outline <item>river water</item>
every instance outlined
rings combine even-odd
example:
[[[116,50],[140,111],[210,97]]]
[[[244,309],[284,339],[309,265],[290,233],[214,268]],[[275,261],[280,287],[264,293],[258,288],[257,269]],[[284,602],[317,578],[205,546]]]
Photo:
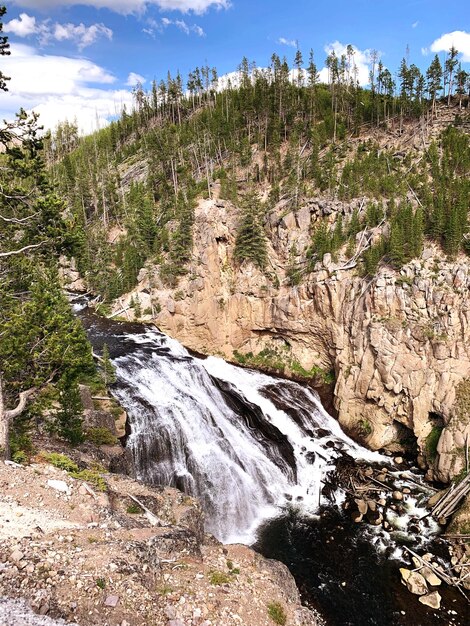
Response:
[[[337,422],[325,412],[316,393],[306,386],[228,364],[221,359],[193,357],[185,348],[153,327],[113,321],[98,317],[85,308],[78,312],[98,353],[106,342],[118,377],[112,391],[128,414],[130,434],[125,445],[132,451],[138,479],[150,484],[173,486],[200,499],[206,515],[206,529],[224,543],[248,543],[265,555],[285,562],[295,577],[305,603],[319,607],[331,626],[465,624],[465,601],[448,589],[443,592],[443,608],[436,613],[420,604],[399,582],[398,568],[405,557],[401,544],[407,543],[420,553],[435,545],[439,529],[423,505],[430,492],[418,473],[403,474],[384,456],[361,447],[342,432]],[[398,515],[392,508],[389,512],[390,529],[352,522],[343,509],[346,488],[337,479],[337,467],[343,463],[385,467],[397,487],[411,487]]]

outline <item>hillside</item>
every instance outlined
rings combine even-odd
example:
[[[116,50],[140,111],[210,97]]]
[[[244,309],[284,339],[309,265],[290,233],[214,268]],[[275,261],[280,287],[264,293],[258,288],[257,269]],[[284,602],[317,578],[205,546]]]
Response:
[[[465,443],[470,427],[465,396],[470,373],[469,332],[466,295],[469,282],[468,227],[470,154],[468,100],[458,97],[433,105],[413,92],[396,97],[381,90],[371,92],[341,81],[328,85],[292,81],[274,59],[272,69],[251,74],[242,65],[237,86],[218,91],[208,87],[186,97],[172,93],[170,81],[165,97],[141,92],[134,110],[95,135],[79,140],[72,125],[60,126],[46,148],[53,177],[68,200],[68,222],[74,236],[75,265],[63,264],[69,286],[95,293],[102,311],[132,319],[152,320],[166,332],[193,349],[313,382],[347,431],[373,448],[415,451],[431,478],[447,481],[464,470]]]

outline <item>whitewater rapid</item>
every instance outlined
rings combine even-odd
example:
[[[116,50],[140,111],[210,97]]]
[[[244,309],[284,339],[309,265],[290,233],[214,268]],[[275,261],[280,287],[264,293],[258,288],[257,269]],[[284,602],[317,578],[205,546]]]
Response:
[[[131,430],[127,443],[133,454],[138,478],[146,482],[177,487],[201,500],[206,516],[206,529],[222,541],[251,543],[261,522],[277,514],[282,506],[294,506],[310,516],[325,502],[321,492],[327,474],[335,470],[335,462],[343,453],[368,462],[383,463],[385,458],[360,446],[344,434],[336,421],[326,413],[314,391],[291,381],[278,380],[255,371],[240,368],[213,357],[202,359],[193,357],[178,343],[156,330],[148,329],[144,333],[123,335],[121,339],[126,346],[126,354],[114,359],[118,384],[113,392],[129,415]],[[296,412],[295,417],[278,407],[279,403],[284,403]]]

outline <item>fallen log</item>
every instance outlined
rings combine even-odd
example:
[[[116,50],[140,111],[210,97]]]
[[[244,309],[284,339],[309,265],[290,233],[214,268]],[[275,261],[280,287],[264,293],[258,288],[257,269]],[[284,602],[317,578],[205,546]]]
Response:
[[[427,567],[433,571],[435,575],[440,578],[449,585],[456,587],[470,605],[470,599],[463,590],[460,584],[460,580],[459,580],[448,574],[440,567],[434,565],[430,562],[425,561],[422,557],[412,550],[406,546],[403,546],[405,550],[409,552],[413,556],[417,558],[423,565],[423,567]]]
[[[432,513],[433,517],[438,518],[442,517],[446,518],[451,516],[458,507],[460,503],[467,494],[470,493],[470,473],[457,485],[452,485],[448,492],[444,495],[432,509]]]

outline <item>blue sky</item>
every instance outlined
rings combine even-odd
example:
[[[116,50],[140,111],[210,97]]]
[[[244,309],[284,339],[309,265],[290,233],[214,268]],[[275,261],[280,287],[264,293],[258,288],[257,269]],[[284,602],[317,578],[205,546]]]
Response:
[[[3,26],[11,43],[12,56],[2,58],[2,71],[11,77],[9,94],[0,96],[0,117],[11,117],[19,107],[38,110],[45,126],[52,127],[61,119],[76,119],[84,132],[103,125],[125,105],[131,105],[130,89],[139,78],[148,89],[152,80],[165,77],[169,68],[173,74],[179,69],[184,76],[197,65],[216,66],[220,75],[235,70],[244,55],[266,67],[273,51],[293,61],[297,41],[306,61],[309,49],[313,48],[318,68],[322,69],[328,48],[340,52],[349,42],[355,47],[361,82],[367,83],[369,50],[378,50],[384,64],[394,73],[409,46],[409,60],[425,70],[436,52],[443,56],[452,43],[460,50],[463,66],[470,72],[470,5],[466,0],[356,0],[327,2],[314,0],[136,0],[11,0],[8,4]]]

